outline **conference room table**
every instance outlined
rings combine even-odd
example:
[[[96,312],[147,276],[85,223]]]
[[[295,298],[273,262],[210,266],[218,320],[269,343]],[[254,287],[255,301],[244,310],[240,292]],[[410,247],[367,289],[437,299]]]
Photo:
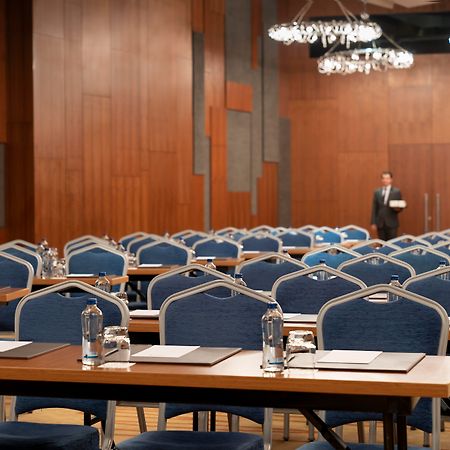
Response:
[[[70,281],[81,281],[88,284],[93,286],[98,278],[98,276],[82,276],[74,274],[66,277],[54,278],[45,278],[35,277],[33,280],[33,290],[37,290],[46,287],[55,285],[63,282]],[[129,277],[126,275],[116,275],[112,274],[105,277],[110,281],[112,287],[113,286],[128,282]]]
[[[450,357],[427,356],[407,373],[372,372],[368,374],[362,371],[290,369],[281,374],[264,373],[260,368],[262,353],[257,351],[242,351],[213,366],[182,364],[140,363],[124,368],[95,368],[83,367],[79,359],[82,349],[78,346],[69,346],[29,359],[0,358],[0,395],[16,395],[106,399],[122,401],[141,401],[216,404],[263,407],[296,408],[339,449],[346,448],[313,410],[378,411],[383,414],[384,430],[384,449],[394,450],[394,436],[397,440],[399,450],[407,450],[407,437],[406,416],[410,414],[420,397],[444,398],[450,396]],[[394,431],[394,416],[397,416],[397,436]]]
[[[29,289],[25,288],[19,288],[11,287],[7,286],[9,287],[0,287],[0,306],[5,305],[14,300],[21,298],[26,295],[30,292]]]

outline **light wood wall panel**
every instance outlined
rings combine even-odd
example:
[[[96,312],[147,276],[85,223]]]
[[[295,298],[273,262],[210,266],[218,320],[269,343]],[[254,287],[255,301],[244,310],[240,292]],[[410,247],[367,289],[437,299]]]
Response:
[[[400,216],[401,232],[410,233],[423,232],[423,193],[430,193],[431,228],[434,222],[434,194],[439,191],[446,193],[449,183],[444,181],[442,172],[447,168],[450,148],[450,111],[447,100],[450,94],[450,54],[418,55],[413,69],[366,75],[326,76],[318,74],[315,60],[309,58],[307,46],[293,44],[288,47],[282,46],[280,66],[280,111],[291,118],[292,202],[292,222],[298,226],[310,222],[319,225],[341,226],[350,223],[369,228],[371,203],[373,191],[379,184],[380,171],[390,168],[394,172],[395,184],[400,187],[409,206]],[[324,0],[317,0],[310,12],[311,15],[332,15],[338,13],[335,3]],[[298,1],[280,2],[280,21],[290,20],[299,9]],[[447,0],[433,6],[419,9],[425,11],[449,10],[450,4]],[[360,2],[350,1],[345,5],[356,11],[360,8]],[[450,218],[442,214],[441,227],[450,227]],[[371,14],[387,11],[374,7],[368,7]]]

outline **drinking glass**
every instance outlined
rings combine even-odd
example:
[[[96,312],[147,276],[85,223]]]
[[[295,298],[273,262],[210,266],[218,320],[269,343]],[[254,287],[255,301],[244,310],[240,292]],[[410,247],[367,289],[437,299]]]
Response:
[[[103,358],[111,354],[114,361],[124,362],[128,362],[130,358],[130,340],[128,335],[128,331],[127,327],[117,326],[109,326],[104,328],[103,337]]]
[[[286,367],[289,368],[297,354],[305,354],[305,353],[310,355],[310,365],[312,370],[315,371],[315,360],[316,348],[314,335],[312,331],[302,330],[295,330],[289,332],[286,347]]]

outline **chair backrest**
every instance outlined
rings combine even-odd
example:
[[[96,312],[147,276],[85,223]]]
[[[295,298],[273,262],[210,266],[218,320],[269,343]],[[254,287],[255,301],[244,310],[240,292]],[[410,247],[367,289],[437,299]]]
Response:
[[[309,248],[312,244],[312,235],[301,231],[293,230],[289,230],[280,233],[277,236],[282,242],[283,247],[305,247]]]
[[[447,315],[450,316],[450,266],[445,266],[447,267],[440,268],[411,277],[403,285],[404,289],[431,299],[439,304],[447,311]]]
[[[433,249],[445,254],[450,255],[450,239],[449,242],[444,243],[440,243],[432,246]]]
[[[358,257],[360,255],[353,251],[341,246],[337,245],[333,245],[308,252],[303,256],[302,260],[306,265],[310,266],[314,266],[319,264],[321,260],[324,260],[326,265],[331,267],[336,268],[344,262]]]
[[[0,251],[15,256],[28,262],[32,265],[34,272],[35,277],[41,277],[42,265],[42,259],[40,255],[34,251],[22,246],[6,243],[0,246]]]
[[[248,287],[257,290],[271,291],[274,283],[277,279],[289,273],[296,272],[305,268],[305,264],[286,255],[278,253],[269,253],[249,260],[242,263],[237,269],[238,272],[242,273],[243,279]]]
[[[238,229],[238,228],[231,226],[227,227],[225,227],[216,231],[215,234],[219,236],[229,236],[229,235],[234,233],[239,230]]]
[[[331,300],[320,310],[317,320],[318,349],[366,350],[392,352],[416,352],[431,355],[444,355],[448,338],[449,320],[446,311],[436,302],[403,289],[385,285],[377,285]],[[421,399],[408,420],[409,424],[425,431],[430,432],[440,425],[440,414],[439,399],[434,399],[432,408],[430,399]],[[390,302],[375,302],[365,299],[381,292],[386,292],[398,296],[398,300]],[[353,416],[359,420],[366,420],[363,413]],[[433,436],[434,444],[439,443],[439,433]],[[327,413],[327,421],[330,420]],[[346,422],[352,421],[347,418]]]
[[[245,230],[236,230],[231,236],[230,234],[230,239],[237,242],[244,237],[249,235],[249,232]]]
[[[276,237],[266,233],[259,232],[242,237],[239,242],[242,246],[244,251],[253,251],[276,252],[281,252],[283,244],[281,240]]]
[[[449,243],[450,239],[450,237],[442,233],[432,231],[432,232],[425,233],[416,237],[420,239],[428,242],[432,245],[435,245],[441,243]]]
[[[142,231],[138,231],[124,236],[120,238],[119,242],[127,249],[130,242],[135,239],[140,237],[144,237],[146,234],[146,233]]]
[[[32,251],[36,251],[38,247],[38,245],[28,241],[21,239],[15,239],[4,243],[10,245],[15,245],[21,247],[27,248],[27,249]]]
[[[96,275],[100,272],[106,272],[107,274],[126,275],[128,268],[128,262],[126,256],[121,252],[110,247],[94,244],[93,245],[70,252],[67,258],[67,270],[69,274],[92,274]],[[124,284],[112,287],[114,291],[124,290]]]
[[[320,228],[313,231],[312,233],[316,244],[324,243],[337,244],[343,242],[343,237],[340,232],[329,227],[324,226]]]
[[[213,256],[221,258],[236,258],[240,257],[241,253],[241,245],[237,243],[233,240],[223,237],[209,237],[204,239],[197,241],[193,246],[196,256]]]
[[[347,236],[344,236],[346,240],[366,240],[370,239],[370,235],[369,231],[361,227],[352,224],[339,228],[339,232],[344,235],[344,234]]]
[[[406,234],[392,239],[386,242],[396,245],[401,248],[405,248],[413,246],[420,245],[428,247],[431,246],[431,243],[425,240],[421,239],[416,236]]]
[[[380,253],[388,255],[393,252],[400,249],[400,247],[380,239],[372,239],[374,240],[369,240],[358,244],[352,247],[352,250],[362,255],[374,253]]]
[[[105,245],[105,241],[102,239],[96,236],[92,235],[83,235],[68,241],[66,243],[64,246],[64,254],[67,259],[68,252],[69,253],[73,247],[78,247],[84,243],[90,242],[91,243],[98,243],[102,245]]]
[[[153,242],[140,247],[137,253],[137,260],[140,265],[145,263],[150,264],[177,265],[185,265],[190,263],[193,255],[191,249],[183,245],[170,240],[164,240]]]
[[[249,232],[254,234],[261,233],[266,233],[271,234],[274,230],[275,229],[271,226],[267,225],[260,225],[250,229]]]
[[[438,268],[442,260],[443,260],[450,264],[450,257],[446,254],[429,247],[417,246],[413,246],[391,253],[391,257],[405,262],[411,265],[417,274],[426,272]]]
[[[161,238],[160,236],[153,234],[146,234],[143,236],[141,236],[134,239],[129,242],[128,245],[127,250],[132,253],[137,254],[139,248],[145,245],[150,243],[159,241]]]
[[[15,319],[16,340],[29,340],[37,342],[58,342],[80,345],[82,340],[81,323],[81,313],[86,305],[87,298],[95,297],[103,314],[104,326],[117,325],[128,326],[129,318],[128,308],[122,300],[79,281],[68,281],[32,293],[24,297],[18,304]],[[42,408],[60,407],[74,409],[92,414],[105,420],[107,411],[107,401],[101,400],[90,400],[32,397],[18,397],[13,405],[14,415]],[[83,295],[67,297],[61,294],[70,290],[82,291]]]
[[[312,233],[320,227],[314,226],[316,225],[306,224],[308,225],[304,225],[296,229],[299,231],[301,231],[307,233]]]
[[[179,239],[189,234],[195,233],[197,231],[190,229],[187,229],[180,231],[173,234],[171,236],[172,239]]]
[[[398,275],[401,284],[407,279],[415,274],[414,268],[408,264],[400,260],[395,259],[387,255],[381,254],[368,254],[343,263],[337,269],[361,280],[368,286],[372,286],[378,284],[388,284],[393,274]]]
[[[206,233],[202,232],[195,232],[190,234],[183,236],[183,242],[184,240],[186,246],[191,247],[197,242],[207,238],[210,236]]]
[[[222,279],[226,281],[230,281],[230,277],[224,273],[211,269],[199,264],[190,264],[183,267],[177,268],[153,278],[150,282],[147,293],[147,301],[148,309],[159,309],[164,301],[169,297],[174,294],[208,282]],[[217,296],[227,296],[229,292],[224,292],[222,288],[222,292],[213,292]]]
[[[320,265],[312,267],[290,274],[284,276],[275,281],[272,290],[272,298],[278,302],[285,313],[293,313],[317,314],[323,305],[332,299],[367,287],[363,282],[354,277],[327,266]],[[320,271],[324,271],[327,275],[326,279],[320,279],[315,275]]]
[[[4,252],[0,252],[0,286],[4,287],[9,286],[7,287],[27,288],[31,290],[32,284],[33,283],[34,269],[30,263],[22,259],[10,254]]]

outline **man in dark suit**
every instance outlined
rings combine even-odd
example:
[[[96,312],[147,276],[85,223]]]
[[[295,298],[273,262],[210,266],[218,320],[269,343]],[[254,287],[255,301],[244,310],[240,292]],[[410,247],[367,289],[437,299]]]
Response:
[[[383,240],[388,240],[397,237],[397,232],[399,224],[398,219],[398,214],[400,210],[396,208],[392,208],[388,205],[390,200],[401,200],[402,196],[400,190],[392,185],[393,177],[392,172],[386,171],[381,174],[381,179],[382,187],[375,190],[373,198],[371,225],[374,230],[376,229],[378,233],[378,237]]]

